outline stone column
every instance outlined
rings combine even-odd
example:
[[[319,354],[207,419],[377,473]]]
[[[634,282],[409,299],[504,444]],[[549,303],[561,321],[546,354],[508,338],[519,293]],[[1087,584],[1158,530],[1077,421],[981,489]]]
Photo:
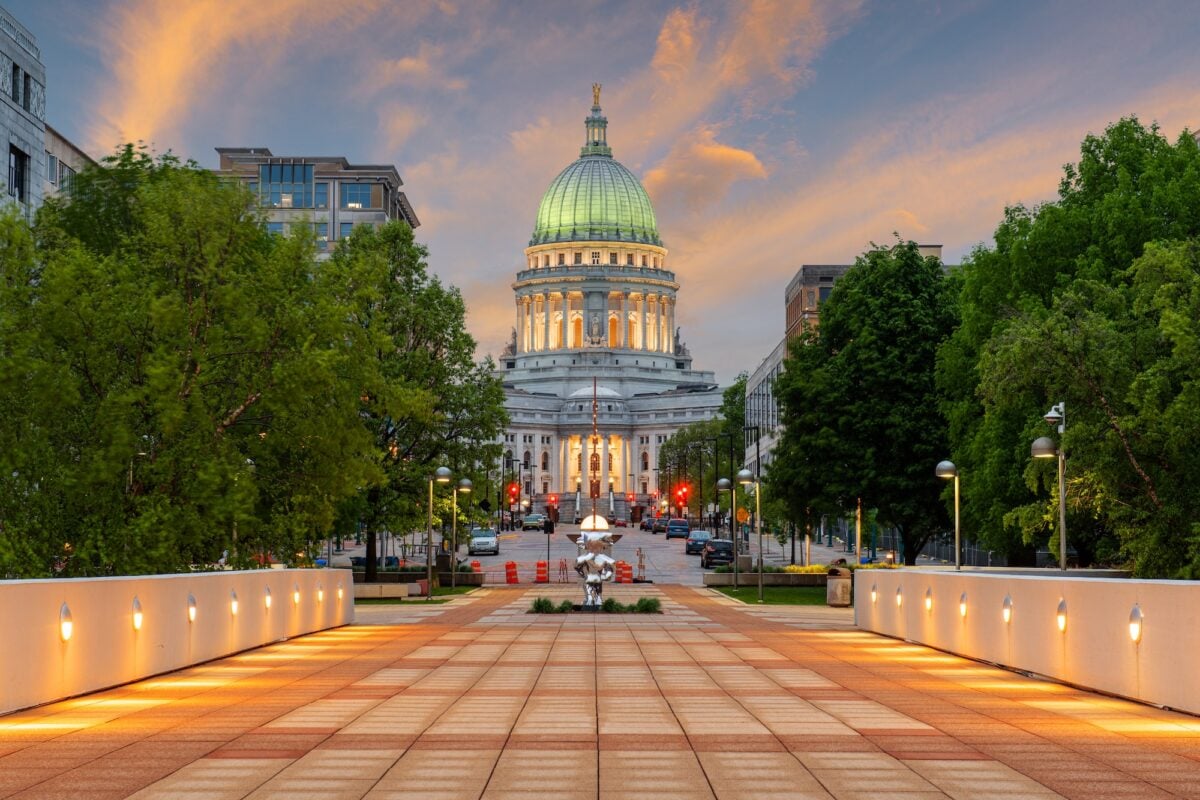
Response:
[[[603,503],[607,505],[607,496],[609,489],[609,471],[608,466],[610,446],[610,436],[606,434],[601,437],[600,485]]]
[[[622,294],[621,317],[620,337],[619,339],[621,347],[626,349],[630,346],[628,333],[629,321],[628,307],[629,301],[629,292],[625,290]]]
[[[647,320],[648,295],[643,291],[641,296],[640,307],[640,323],[639,328],[640,350],[645,351],[647,347],[647,334],[646,330]]]
[[[633,472],[633,466],[631,450],[632,438],[627,436],[622,439],[623,460],[624,465],[623,482],[624,492],[627,494],[635,491],[636,482],[636,478],[632,479],[629,477]],[[633,485],[626,485],[624,481],[632,481]]]
[[[550,350],[550,325],[551,309],[550,296],[549,292],[544,292],[542,296],[543,298],[543,309],[544,313],[542,351]]]
[[[568,328],[569,322],[569,309],[570,301],[568,292],[564,291],[561,294],[561,309],[562,313],[561,326],[561,338],[560,342],[563,349],[569,348]]]
[[[675,325],[675,311],[674,300],[673,297],[668,306],[668,326],[667,353],[674,353]]]
[[[516,352],[519,353],[523,352],[522,345],[523,347],[522,308],[522,298],[518,295],[515,300],[516,304],[516,318],[515,322],[516,344]]]

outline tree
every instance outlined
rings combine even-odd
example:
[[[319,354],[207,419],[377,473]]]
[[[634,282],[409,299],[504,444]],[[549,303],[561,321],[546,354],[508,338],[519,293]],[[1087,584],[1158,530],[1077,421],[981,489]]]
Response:
[[[794,343],[776,387],[784,430],[768,475],[775,490],[794,513],[813,508],[853,509],[861,497],[864,506],[877,508],[880,523],[896,529],[904,545],[906,563],[912,564],[927,540],[947,526],[947,515],[932,468],[947,453],[945,423],[938,410],[934,376],[936,347],[949,336],[957,320],[940,261],[922,257],[914,242],[866,251],[838,283],[821,309],[819,328]]]
[[[451,466],[457,479],[466,476],[476,480],[498,456],[499,445],[493,443],[507,423],[502,386],[490,360],[474,362],[475,342],[466,329],[465,306],[457,289],[445,287],[427,271],[427,250],[414,242],[412,229],[398,222],[377,230],[359,226],[349,240],[344,240],[325,267],[343,285],[366,293],[353,322],[360,334],[371,343],[370,380],[362,386],[361,421],[372,442],[374,463],[383,479],[363,486],[351,505],[365,527],[367,546],[366,580],[375,580],[377,533],[382,530],[406,530],[426,527],[429,477],[438,466]]]
[[[78,175],[75,199],[52,200],[42,209],[33,234],[11,215],[0,220],[0,404],[0,572],[10,576],[81,575],[178,571],[215,562],[224,555],[246,565],[254,553],[269,552],[294,561],[332,521],[337,501],[374,477],[364,454],[370,443],[356,417],[364,363],[343,292],[315,269],[312,237],[281,238],[267,234],[249,195],[203,170],[127,146],[99,166]]]
[[[1071,413],[1068,438],[1070,497],[1093,499],[1071,504],[1068,527],[1083,559],[1120,560],[1122,548],[1137,538],[1114,511],[1125,495],[1099,492],[1115,485],[1082,460],[1091,443],[1075,437],[1118,438],[1126,389],[1141,391],[1138,363],[1113,361],[1115,356],[1156,361],[1146,340],[1122,341],[1133,329],[1148,337],[1156,324],[1149,318],[1131,320],[1130,269],[1150,241],[1188,240],[1200,234],[1200,152],[1193,137],[1185,131],[1173,145],[1156,128],[1127,117],[1110,126],[1103,135],[1084,138],[1079,163],[1065,166],[1057,201],[1034,209],[1008,208],[990,247],[979,246],[960,267],[962,324],[938,352],[938,384],[950,430],[952,457],[963,473],[963,530],[992,548],[1014,555],[1044,544],[1055,529],[1057,501],[1051,496],[1032,506],[1030,490],[1042,468],[1029,463],[1029,441],[1047,432],[1040,417],[1052,403],[1066,398]],[[1063,362],[1066,353],[1077,355],[1080,342],[1102,339],[1111,350],[1091,351],[1073,366]],[[1079,381],[1084,371],[1106,389],[1107,410]],[[1134,469],[1134,485],[1146,486],[1127,454],[1116,452],[1103,457]],[[1133,454],[1140,431],[1127,434]],[[1100,315],[1091,315],[1084,305],[1094,302]],[[1021,352],[1031,360],[1014,361]]]

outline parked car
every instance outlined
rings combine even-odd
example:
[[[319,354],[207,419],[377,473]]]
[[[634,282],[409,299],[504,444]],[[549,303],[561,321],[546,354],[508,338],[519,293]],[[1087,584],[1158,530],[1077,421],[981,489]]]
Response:
[[[651,532],[655,534],[666,531],[668,520],[666,517],[656,517],[652,523]]]
[[[690,526],[688,520],[680,518],[675,519],[670,519],[665,527],[666,539],[679,538],[687,538],[690,531]]]
[[[650,516],[644,516],[641,520],[639,524],[640,529],[644,531],[649,531],[652,529],[654,518]]]
[[[619,528],[626,528],[628,525],[627,521],[623,518],[617,518],[614,523],[614,527]]]
[[[719,539],[709,539],[704,545],[701,555],[700,566],[706,570],[718,564],[730,564],[733,560],[733,544],[731,540]]]
[[[685,543],[685,554],[698,554],[702,553],[706,542],[712,538],[712,534],[709,531],[691,530],[687,536]]]
[[[522,530],[542,530],[545,519],[545,515],[538,513],[530,513],[525,516],[522,522]]]
[[[468,555],[474,555],[482,553],[489,553],[495,555],[499,555],[499,539],[496,531],[489,529],[478,529],[470,531],[470,539],[468,545]]]

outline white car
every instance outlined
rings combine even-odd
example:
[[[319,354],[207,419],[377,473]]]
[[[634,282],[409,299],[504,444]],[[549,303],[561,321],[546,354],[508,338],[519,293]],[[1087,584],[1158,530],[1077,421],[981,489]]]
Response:
[[[474,555],[482,553],[497,555],[499,554],[499,540],[496,531],[489,529],[477,529],[470,532],[470,539],[468,545],[468,555]]]

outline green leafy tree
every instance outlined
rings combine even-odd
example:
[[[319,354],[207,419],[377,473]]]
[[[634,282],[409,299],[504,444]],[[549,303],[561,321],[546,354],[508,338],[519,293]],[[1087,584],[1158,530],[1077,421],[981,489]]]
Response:
[[[1057,499],[1045,492],[1040,503],[1031,504],[1030,490],[1048,475],[1029,459],[1029,441],[1048,432],[1040,417],[1052,403],[1066,399],[1070,413],[1068,426],[1070,543],[1078,548],[1081,560],[1120,560],[1126,552],[1139,560],[1138,570],[1180,569],[1179,559],[1154,565],[1145,558],[1155,548],[1136,546],[1137,535],[1117,506],[1134,499],[1114,490],[1128,468],[1128,486],[1149,490],[1152,471],[1136,453],[1142,429],[1126,420],[1128,392],[1144,391],[1142,372],[1156,362],[1153,318],[1131,316],[1136,300],[1131,267],[1151,241],[1188,240],[1200,234],[1200,150],[1186,131],[1172,144],[1156,128],[1127,117],[1082,142],[1079,163],[1065,166],[1057,201],[1034,209],[1008,208],[990,246],[976,248],[960,268],[961,326],[938,352],[938,383],[950,430],[952,457],[963,473],[963,525],[966,535],[1020,560],[1048,541],[1056,529]],[[1112,438],[1121,445],[1117,450],[1091,453],[1091,446]],[[1105,349],[1080,351],[1089,342]]]
[[[384,479],[363,486],[350,506],[365,528],[367,547],[367,580],[375,579],[377,534],[382,530],[401,531],[425,528],[428,517],[428,482],[437,466],[452,467],[455,485],[461,477],[473,477],[476,482],[498,455],[499,446],[493,443],[507,423],[502,388],[490,360],[474,361],[475,342],[466,329],[466,309],[459,292],[429,275],[426,249],[414,242],[412,230],[404,224],[390,224],[377,231],[363,225],[333,255],[326,268],[349,287],[363,287],[366,294],[353,323],[371,343],[371,379],[362,386],[360,417],[373,445],[373,462]],[[435,521],[435,529],[450,517],[451,507],[445,486],[436,489],[439,498],[446,494],[445,507]]]
[[[851,270],[836,285],[821,309],[819,329],[802,336],[792,347],[776,386],[784,430],[768,475],[773,489],[796,516],[814,509],[851,511],[860,497],[865,507],[877,509],[880,523],[895,529],[903,542],[906,562],[911,564],[928,539],[947,526],[947,514],[932,467],[947,453],[945,423],[938,410],[934,376],[936,347],[949,336],[957,320],[940,261],[922,257],[915,243],[907,242],[888,248],[876,247],[859,257]]]
[[[329,526],[338,500],[374,477],[364,454],[370,443],[357,419],[358,389],[365,363],[340,292],[315,268],[313,242],[304,236],[288,239],[267,235],[249,195],[202,170],[127,146],[99,167],[79,174],[75,199],[50,201],[39,216],[34,236],[10,215],[0,222],[0,405],[6,420],[0,431],[0,572],[11,576],[82,575],[176,571],[215,562],[223,556],[247,564],[254,553],[272,552],[287,560],[302,558],[309,542]]]

